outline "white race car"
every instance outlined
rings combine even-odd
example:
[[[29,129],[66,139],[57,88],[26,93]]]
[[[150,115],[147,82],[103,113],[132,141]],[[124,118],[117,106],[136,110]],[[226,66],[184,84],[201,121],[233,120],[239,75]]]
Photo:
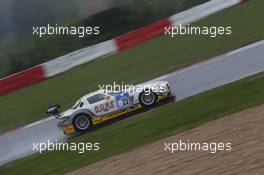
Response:
[[[157,82],[142,85],[138,85],[123,91],[117,91],[99,90],[88,94],[82,97],[69,109],[62,113],[59,112],[59,105],[56,105],[49,108],[47,113],[55,116],[59,120],[58,125],[63,131],[66,134],[71,134],[77,131],[83,132],[88,130],[95,125],[107,120],[114,118],[143,107],[149,107],[166,98],[173,97],[168,81],[159,81]]]

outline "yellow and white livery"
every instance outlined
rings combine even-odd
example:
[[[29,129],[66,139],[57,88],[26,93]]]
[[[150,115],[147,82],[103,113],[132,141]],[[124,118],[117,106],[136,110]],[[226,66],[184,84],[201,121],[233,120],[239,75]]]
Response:
[[[69,109],[62,113],[60,113],[58,109],[61,106],[57,105],[53,106],[48,109],[48,113],[53,115],[59,120],[58,125],[63,131],[66,134],[71,134],[77,131],[82,132],[86,131],[90,129],[95,125],[103,122],[120,116],[135,110],[145,107],[149,107],[154,105],[161,100],[173,96],[168,81],[159,81],[153,83],[145,84],[142,86],[137,86],[131,90],[132,89],[127,89],[123,91],[115,91],[99,90],[88,94],[82,97]]]

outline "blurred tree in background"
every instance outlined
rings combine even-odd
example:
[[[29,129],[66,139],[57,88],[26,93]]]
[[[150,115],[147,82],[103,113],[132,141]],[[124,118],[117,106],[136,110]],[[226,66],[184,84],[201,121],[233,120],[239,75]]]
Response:
[[[0,30],[0,78],[25,69],[55,58],[73,51],[103,41],[110,39],[116,36],[158,20],[189,8],[193,6],[209,0],[131,0],[63,0],[65,1],[58,0],[2,0],[0,3],[0,19],[1,23]],[[41,38],[32,35],[32,26],[47,26],[47,24],[54,25],[56,24],[64,26],[100,26],[100,35],[81,38],[76,36],[64,35],[45,36]]]

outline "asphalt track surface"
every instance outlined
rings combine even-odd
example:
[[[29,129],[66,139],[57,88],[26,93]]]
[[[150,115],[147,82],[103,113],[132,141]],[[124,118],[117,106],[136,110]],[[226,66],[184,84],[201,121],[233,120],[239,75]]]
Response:
[[[250,45],[228,53],[194,65],[185,68],[163,76],[162,76],[150,81],[165,80],[169,81],[172,89],[176,96],[176,102],[183,99],[200,93],[235,81],[258,73],[264,71],[264,40]],[[33,148],[33,143],[50,141],[51,142],[67,140],[69,137],[64,135],[57,126],[57,122],[55,118],[48,118],[43,120],[42,120],[3,134],[0,137],[0,165],[3,165],[7,163],[24,157],[34,153]]]

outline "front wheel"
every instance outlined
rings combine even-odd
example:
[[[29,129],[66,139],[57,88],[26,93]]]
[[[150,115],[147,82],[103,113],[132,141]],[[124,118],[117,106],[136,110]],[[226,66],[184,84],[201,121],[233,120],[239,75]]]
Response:
[[[151,90],[145,90],[139,94],[139,100],[141,105],[144,106],[153,106],[157,101],[157,94],[155,93]]]
[[[90,116],[86,114],[79,114],[74,118],[73,123],[73,125],[76,130],[81,131],[85,131],[89,130],[92,126],[92,122]]]

